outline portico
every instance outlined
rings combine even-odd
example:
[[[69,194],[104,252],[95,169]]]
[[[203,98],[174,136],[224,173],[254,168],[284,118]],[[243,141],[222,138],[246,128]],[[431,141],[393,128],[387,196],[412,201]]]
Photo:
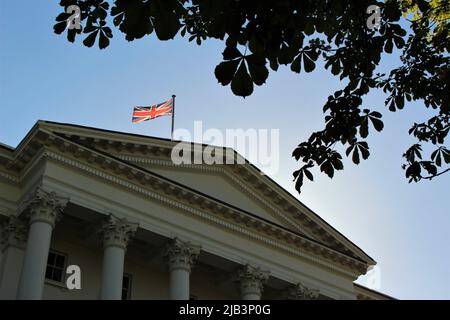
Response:
[[[2,150],[0,154],[0,221],[2,225],[2,267],[1,298],[41,299],[121,299],[126,291],[131,299],[242,299],[246,300],[269,299],[355,299],[354,280],[375,262],[365,253],[299,203],[290,198],[248,164],[216,167],[201,166],[175,167],[170,164],[170,151],[175,143],[144,137],[138,137],[74,126],[39,122],[16,150]],[[81,269],[82,290],[69,290],[48,275],[49,252],[54,252],[65,263],[54,262],[53,278],[57,279],[62,265],[78,265]],[[197,179],[182,180],[195,173]],[[124,287],[124,275],[131,286]],[[13,266],[19,266],[20,272],[14,273]],[[228,201],[226,193],[235,195]]]
[[[145,299],[150,298],[188,300],[192,295],[207,294],[214,298],[213,290],[216,298],[255,300],[261,299],[265,288],[268,292],[268,296],[273,298],[289,294],[290,284],[279,279],[269,279],[269,272],[249,264],[242,265],[219,256],[201,251],[201,246],[176,238],[170,239],[142,229],[136,228],[137,224],[111,215],[100,217],[100,213],[95,213],[86,220],[80,220],[90,211],[69,203],[66,212],[61,214],[61,220],[56,223],[51,243],[49,247],[59,252],[69,252],[69,264],[78,263],[82,271],[81,276],[82,289],[89,299],[96,296],[100,299],[121,299],[123,273],[132,271],[135,282],[139,281],[144,272],[136,272],[136,269],[147,270],[155,277],[164,274],[164,283],[157,283],[154,291],[147,298],[144,290],[137,290],[133,298]],[[68,290],[63,283],[56,284],[42,278],[42,283],[26,283],[26,277],[17,279],[18,290],[17,299],[42,299],[63,298],[78,295],[82,292]],[[93,253],[97,260],[91,261],[88,254],[83,258],[84,250]],[[26,245],[19,252],[27,259]],[[41,295],[36,294],[35,287],[42,288]],[[13,217],[9,224],[12,229],[16,222]],[[105,241],[105,228],[107,228],[109,235]],[[146,290],[152,291],[151,281]],[[160,289],[161,285],[168,286],[164,291]],[[86,282],[90,282],[95,285],[91,288]],[[76,216],[76,212],[82,212],[81,216]],[[110,251],[112,247],[118,249]],[[192,283],[191,272],[194,278]],[[34,254],[32,258],[37,259]],[[94,268],[89,266],[95,264]]]

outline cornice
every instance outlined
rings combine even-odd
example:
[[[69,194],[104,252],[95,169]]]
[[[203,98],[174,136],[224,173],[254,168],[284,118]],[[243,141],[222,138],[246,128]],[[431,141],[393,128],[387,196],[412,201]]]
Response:
[[[397,300],[397,299],[393,297],[377,291],[361,285],[354,283],[354,289],[358,300]]]
[[[4,180],[16,183],[20,182],[20,176],[2,171],[0,171],[0,178],[4,179]]]
[[[7,180],[18,184],[21,180],[20,176],[24,168],[36,154],[36,153],[42,146],[39,142],[39,138],[44,132],[37,130],[38,124],[36,124],[23,140],[20,143],[8,156],[0,155],[0,177]]]

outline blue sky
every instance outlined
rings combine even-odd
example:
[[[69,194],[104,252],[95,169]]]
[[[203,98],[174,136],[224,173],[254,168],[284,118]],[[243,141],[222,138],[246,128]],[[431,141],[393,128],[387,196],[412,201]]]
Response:
[[[368,137],[372,157],[355,167],[347,158],[344,163],[345,169],[331,180],[320,174],[315,174],[315,182],[306,184],[300,197],[293,188],[292,173],[298,165],[290,155],[296,145],[323,126],[322,106],[328,95],[343,85],[321,67],[311,74],[294,74],[287,67],[270,75],[266,85],[257,88],[252,96],[245,99],[234,96],[229,88],[219,85],[213,73],[216,64],[220,62],[223,44],[217,41],[209,41],[200,47],[182,38],[160,43],[154,35],[131,43],[125,41],[123,35],[115,30],[112,44],[105,50],[84,47],[80,42],[69,44],[64,37],[55,35],[52,29],[55,17],[61,10],[56,1],[8,1],[0,1],[0,142],[16,146],[38,119],[78,124],[154,136],[170,137],[170,118],[166,117],[136,125],[130,122],[132,106],[161,102],[175,93],[177,97],[176,127],[192,129],[195,120],[202,120],[204,128],[280,129],[280,153],[281,169],[272,178],[289,191],[364,250],[377,261],[381,274],[381,291],[399,298],[450,299],[450,253],[447,245],[450,241],[449,179],[448,174],[431,182],[408,184],[401,169],[403,152],[415,141],[406,133],[411,124],[423,120],[429,113],[419,104],[410,105],[401,113],[386,112],[383,104],[385,97],[381,92],[372,93],[364,100],[368,108],[381,111],[385,122],[384,132]],[[392,57],[385,57],[386,67],[399,62]]]

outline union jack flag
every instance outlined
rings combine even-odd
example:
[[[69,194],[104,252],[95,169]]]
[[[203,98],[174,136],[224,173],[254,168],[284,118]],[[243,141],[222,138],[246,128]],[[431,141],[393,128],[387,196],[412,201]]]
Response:
[[[173,98],[167,101],[156,105],[150,106],[138,106],[134,107],[132,118],[132,122],[136,122],[136,123],[149,120],[155,119],[155,118],[167,115],[172,115],[173,109]]]

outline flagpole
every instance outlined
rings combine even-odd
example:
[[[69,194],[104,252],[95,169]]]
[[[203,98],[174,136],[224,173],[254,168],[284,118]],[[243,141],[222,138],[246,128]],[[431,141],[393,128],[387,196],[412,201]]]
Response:
[[[172,111],[172,116],[171,133],[171,140],[173,140],[174,124],[175,108],[175,99],[176,95],[172,95],[173,104]]]

